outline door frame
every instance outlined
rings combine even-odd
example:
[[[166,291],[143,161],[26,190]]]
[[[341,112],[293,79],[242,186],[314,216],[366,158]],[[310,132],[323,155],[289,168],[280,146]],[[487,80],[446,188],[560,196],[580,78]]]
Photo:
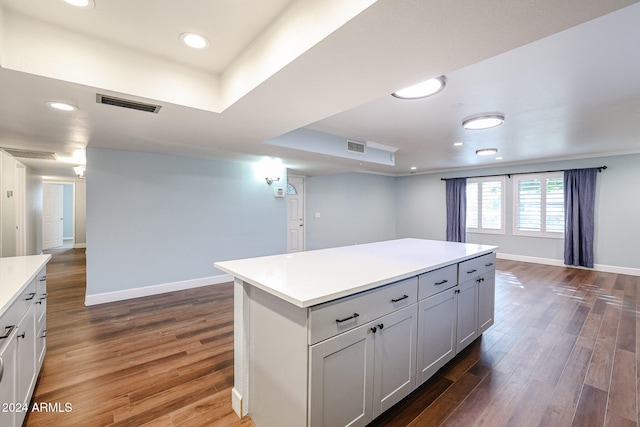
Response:
[[[62,179],[51,179],[50,178],[43,180],[42,198],[44,198],[44,184],[64,184],[71,185],[72,187],[72,245],[75,249],[76,235],[76,185],[75,181],[66,180]],[[42,216],[42,238],[44,243],[44,213]],[[63,243],[64,241],[64,232],[63,234]]]
[[[17,198],[16,203],[16,224],[17,228],[16,239],[16,256],[22,256],[26,255],[26,205],[26,166],[18,161],[16,163],[15,179],[16,195]]]
[[[303,215],[303,224],[307,225],[306,224],[306,177],[302,175],[292,174],[287,173],[287,186],[288,186],[290,178],[296,178],[302,180],[302,193],[303,201],[302,205]],[[306,226],[303,226],[302,235],[302,251],[306,251]],[[289,245],[288,226],[286,231],[287,247],[287,253],[289,253]],[[286,216],[287,214],[287,221],[290,216],[289,203],[287,203]],[[287,192],[284,193],[288,196]]]

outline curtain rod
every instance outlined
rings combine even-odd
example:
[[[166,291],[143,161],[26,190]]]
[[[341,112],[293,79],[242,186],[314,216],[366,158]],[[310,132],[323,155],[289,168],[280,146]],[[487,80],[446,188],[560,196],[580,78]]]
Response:
[[[491,177],[506,176],[510,178],[514,175],[524,175],[542,173],[564,172],[566,169],[562,169],[558,170],[552,170],[532,172],[521,172],[507,173],[488,175],[477,176],[473,176],[463,177],[468,179],[471,178],[480,178]],[[607,169],[607,166],[601,166],[595,168],[600,172]],[[448,179],[455,179],[453,178],[441,178],[441,180],[445,181]]]

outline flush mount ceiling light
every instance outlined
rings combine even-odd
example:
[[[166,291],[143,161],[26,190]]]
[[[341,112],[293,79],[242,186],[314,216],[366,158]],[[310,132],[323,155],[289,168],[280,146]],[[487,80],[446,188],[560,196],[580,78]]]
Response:
[[[78,109],[79,108],[75,106],[70,104],[56,101],[50,101],[45,103],[50,107],[58,110],[67,111],[73,111]]]
[[[462,124],[463,128],[470,130],[478,130],[491,128],[503,124],[505,118],[504,114],[498,113],[486,113],[472,116],[463,119]]]
[[[444,75],[439,77],[430,79],[406,88],[400,90],[393,93],[392,96],[401,99],[418,99],[428,97],[436,94],[443,90],[446,84],[446,79]]]
[[[201,35],[194,33],[182,33],[180,36],[181,41],[188,46],[197,49],[202,49],[208,47],[210,44],[207,38]]]
[[[94,7],[95,5],[94,0],[63,0],[64,2],[68,4],[79,8],[90,9]]]
[[[498,150],[495,148],[484,148],[486,149],[482,149],[476,150],[476,154],[480,156],[486,156],[496,154]]]

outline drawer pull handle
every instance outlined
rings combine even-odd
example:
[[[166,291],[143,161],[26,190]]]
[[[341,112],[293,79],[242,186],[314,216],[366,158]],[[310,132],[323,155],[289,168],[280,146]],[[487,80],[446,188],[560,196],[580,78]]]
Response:
[[[40,278],[39,281],[41,282],[46,281],[46,276],[44,276]]]
[[[439,282],[435,282],[436,287],[437,285],[441,285],[446,283],[449,281],[445,279],[446,280],[443,280]]]
[[[371,332],[375,334],[377,330],[378,329],[374,326],[375,327],[370,328]]]
[[[45,330],[47,329],[43,330],[43,332],[41,336],[41,338],[46,338],[47,336],[47,330]]]
[[[379,329],[381,329],[381,331],[384,327],[384,323],[383,325],[382,323],[378,325]]]
[[[30,293],[29,292],[29,297],[24,300],[27,301],[31,300],[35,297],[36,293],[34,292]]]
[[[474,270],[467,271],[467,274],[471,274],[477,271],[477,269],[472,269]]]
[[[406,294],[401,297],[396,299],[395,299],[390,300],[394,303],[395,303],[408,298],[408,294],[407,296]]]
[[[2,336],[0,336],[0,339],[4,339],[8,338],[11,334],[15,327],[15,325],[10,325],[12,326],[6,326],[5,329],[5,334]]]
[[[336,319],[337,324],[338,323],[342,323],[348,320],[350,320],[359,317],[359,315],[358,313],[354,313],[353,315],[343,319]]]
[[[26,332],[21,333],[23,334],[17,335],[17,338],[21,338],[24,339],[25,337]]]
[[[485,264],[485,267],[489,267],[495,265],[492,263],[489,263]]]

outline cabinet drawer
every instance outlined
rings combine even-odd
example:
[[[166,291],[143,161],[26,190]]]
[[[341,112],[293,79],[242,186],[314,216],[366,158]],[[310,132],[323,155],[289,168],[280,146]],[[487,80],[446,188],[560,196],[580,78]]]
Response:
[[[0,318],[0,336],[3,336],[12,325],[16,327],[28,309],[35,300],[36,296],[36,280],[34,279],[20,294],[18,298],[14,301],[8,309]]]
[[[457,285],[458,272],[456,264],[419,275],[418,278],[419,284],[418,299],[421,300],[428,297]]]
[[[417,299],[418,277],[408,279],[348,297],[311,307],[309,311],[309,344],[311,345],[356,327],[394,311],[415,303]]]
[[[491,253],[459,263],[459,282],[462,283],[467,280],[482,274],[490,270],[494,270],[496,262],[496,253]]]

